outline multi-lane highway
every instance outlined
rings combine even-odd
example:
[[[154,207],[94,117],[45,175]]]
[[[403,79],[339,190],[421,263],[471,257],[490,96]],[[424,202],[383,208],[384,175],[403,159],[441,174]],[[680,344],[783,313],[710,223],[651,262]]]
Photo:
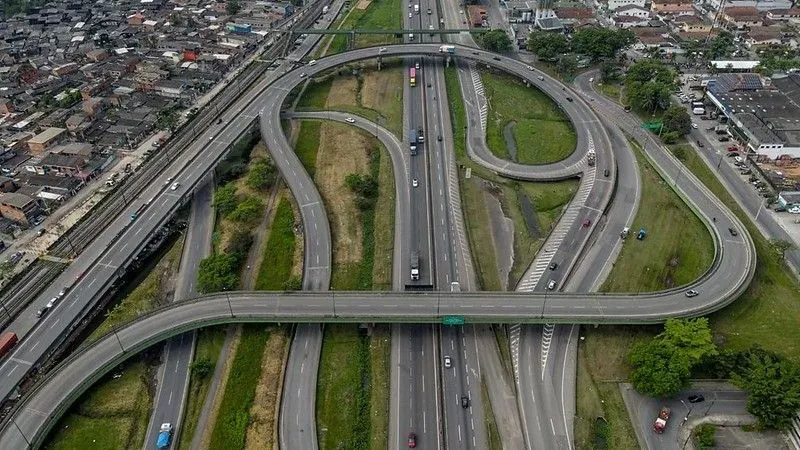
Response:
[[[722,306],[736,297],[747,284],[752,275],[755,256],[750,238],[738,222],[710,193],[696,186],[678,183],[678,188],[704,217],[718,217],[717,222],[708,224],[718,241],[718,253],[714,268],[699,281],[700,296],[688,301],[682,291],[636,296],[552,295],[548,298],[502,294],[502,304],[492,295],[471,296],[467,294],[445,296],[426,294],[392,294],[336,293],[335,300],[332,294],[230,294],[235,303],[224,297],[209,298],[200,303],[183,304],[139,322],[117,334],[116,347],[111,339],[102,340],[88,353],[79,354],[47,383],[37,390],[17,416],[16,423],[27,438],[38,438],[50,423],[45,417],[32,411],[50,411],[58,416],[75,392],[84,388],[104,370],[106,359],[117,361],[122,358],[120,346],[131,351],[178,332],[205,324],[248,319],[320,321],[335,320],[378,321],[382,320],[423,322],[448,314],[464,316],[471,320],[497,322],[508,321],[631,322],[656,322],[670,316],[685,316],[702,314]],[[318,72],[346,62],[378,56],[375,48],[354,51],[320,60],[317,65],[290,72],[260,94],[250,105],[263,110],[261,126],[271,150],[291,161],[296,158],[280,130],[279,109],[287,93],[313,71]],[[158,201],[149,201],[143,215],[152,223],[161,215],[161,221],[216,160],[207,152],[190,162],[184,173],[186,187],[174,195],[165,192]],[[324,239],[316,239],[308,230],[314,223],[314,215],[320,212],[311,199],[315,191],[312,184],[306,193],[301,189],[295,192],[301,205],[306,233],[306,255],[323,255],[321,260],[306,261],[311,286],[327,286],[327,280],[313,274],[323,272],[325,251],[309,251],[309,246],[325,247]],[[245,128],[243,122],[256,116],[244,108],[234,118],[224,117],[230,122],[205,134],[210,147],[223,148]],[[523,64],[487,53],[458,47],[457,54],[522,74],[530,72]],[[131,252],[126,250],[146,229],[130,229],[123,223],[121,237],[103,243],[120,251],[114,255],[124,262]],[[436,45],[387,46],[385,56],[405,56],[421,54],[440,56]],[[103,268],[119,268],[104,261],[94,266],[75,287],[73,292],[91,289]],[[52,388],[79,360],[89,363],[82,377],[77,375],[69,386],[62,385],[55,393]],[[14,379],[13,372],[25,366],[18,358],[7,361],[0,369],[0,373]],[[3,432],[4,445],[22,442],[24,448],[24,438],[12,426]],[[725,234],[730,226],[737,227],[741,233],[736,237]],[[284,174],[299,160],[290,164],[278,164]],[[160,185],[160,179],[150,187],[158,193]],[[666,161],[665,173],[670,173],[670,161]],[[73,300],[69,295],[61,306]],[[27,340],[20,344],[20,349],[26,348]],[[534,85],[543,80],[529,79]],[[164,320],[163,315],[171,316],[173,320]],[[35,347],[26,349],[35,355]],[[77,383],[78,388],[67,391]]]

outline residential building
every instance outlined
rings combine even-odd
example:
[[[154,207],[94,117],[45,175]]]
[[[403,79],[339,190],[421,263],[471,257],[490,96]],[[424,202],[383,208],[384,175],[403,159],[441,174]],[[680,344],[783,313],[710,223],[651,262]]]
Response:
[[[747,27],[762,26],[763,24],[763,19],[759,10],[754,7],[729,7],[724,10],[722,18],[730,27],[740,29]]]
[[[646,8],[633,5],[629,5],[624,7],[619,8],[614,12],[612,16],[616,18],[619,17],[633,17],[639,19],[650,20],[650,11]]]
[[[725,7],[753,7],[760,11],[785,10],[792,8],[793,4],[792,0],[706,0],[711,10],[715,11],[719,9],[722,3]]]
[[[675,0],[653,0],[651,4],[651,12],[657,15],[662,15],[666,14],[676,16],[691,15],[695,15],[695,9],[691,1]]]
[[[620,8],[631,5],[640,7],[641,8],[645,8],[646,0],[607,0],[607,9],[610,11],[615,11]]]
[[[30,225],[36,217],[41,215],[42,211],[40,203],[35,199],[23,194],[13,192],[11,193],[0,193],[0,216],[26,227]]]
[[[31,153],[36,154],[41,154],[48,148],[62,141],[66,136],[66,128],[50,127],[38,134],[28,140],[28,146]]]
[[[770,27],[758,26],[757,27],[753,27],[748,31],[745,43],[748,49],[753,49],[764,46],[781,44],[782,40],[782,36],[780,28],[771,26]]]

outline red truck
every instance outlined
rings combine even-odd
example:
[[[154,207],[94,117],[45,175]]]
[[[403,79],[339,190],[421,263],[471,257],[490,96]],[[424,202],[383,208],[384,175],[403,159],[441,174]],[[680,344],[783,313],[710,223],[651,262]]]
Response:
[[[13,332],[4,332],[0,337],[0,357],[3,357],[7,353],[15,346],[18,341],[17,335]]]
[[[670,408],[666,407],[662,407],[659,414],[654,423],[653,428],[656,433],[663,433],[667,425],[671,412]]]

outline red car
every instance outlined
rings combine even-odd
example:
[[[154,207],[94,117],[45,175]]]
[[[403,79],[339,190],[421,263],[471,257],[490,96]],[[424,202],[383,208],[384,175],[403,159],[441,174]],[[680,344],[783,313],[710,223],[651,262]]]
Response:
[[[414,432],[410,432],[408,436],[408,447],[411,448],[416,448],[417,444],[416,439],[417,441],[417,437]]]
[[[590,225],[591,224],[591,220],[590,219],[586,219],[583,223],[582,225],[584,228],[588,228]]]
[[[728,152],[735,152],[739,150],[738,147],[734,146],[729,146],[727,149]]]

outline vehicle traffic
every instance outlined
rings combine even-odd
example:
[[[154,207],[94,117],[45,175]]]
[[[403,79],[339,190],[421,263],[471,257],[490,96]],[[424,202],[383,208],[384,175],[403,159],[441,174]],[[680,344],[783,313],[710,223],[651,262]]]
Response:
[[[667,407],[662,407],[657,418],[655,419],[654,423],[653,428],[656,433],[663,433],[666,428],[668,421],[670,417],[671,410]]]

